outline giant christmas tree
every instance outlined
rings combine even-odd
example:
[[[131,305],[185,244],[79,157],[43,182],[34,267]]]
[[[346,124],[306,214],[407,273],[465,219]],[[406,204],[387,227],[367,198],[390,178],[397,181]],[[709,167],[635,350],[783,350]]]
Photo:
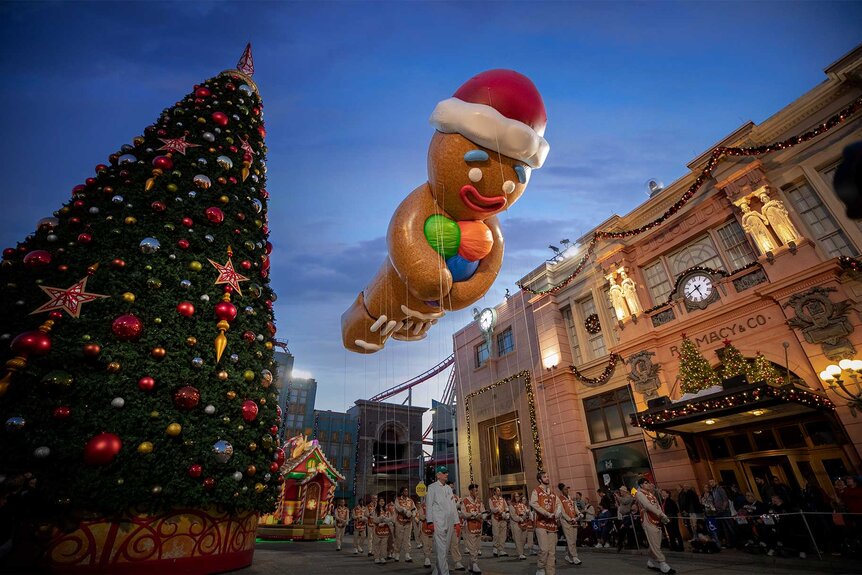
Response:
[[[683,334],[683,340],[680,347],[680,365],[679,376],[683,393],[695,393],[720,384],[720,380],[708,361],[702,355],[695,344]]]
[[[2,336],[0,415],[5,425],[0,444],[0,472],[9,484],[28,488],[27,519],[44,532],[72,528],[81,517],[122,517],[130,511],[164,513],[187,508],[217,508],[231,514],[267,511],[274,505],[280,451],[275,441],[279,417],[275,391],[272,387],[273,294],[269,286],[266,172],[262,105],[253,74],[249,47],[237,67],[199,85],[95,169],[95,174],[72,188],[70,201],[38,223],[36,231],[16,247],[5,249],[0,271]]]

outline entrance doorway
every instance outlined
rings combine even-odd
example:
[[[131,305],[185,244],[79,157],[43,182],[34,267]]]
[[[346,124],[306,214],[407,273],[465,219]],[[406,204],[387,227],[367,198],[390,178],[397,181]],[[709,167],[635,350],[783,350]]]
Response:
[[[756,493],[756,479],[760,477],[767,485],[772,484],[772,477],[777,477],[781,483],[790,487],[793,492],[797,491],[801,488],[791,465],[788,456],[772,456],[748,460],[743,462],[743,467],[747,476],[749,484]]]

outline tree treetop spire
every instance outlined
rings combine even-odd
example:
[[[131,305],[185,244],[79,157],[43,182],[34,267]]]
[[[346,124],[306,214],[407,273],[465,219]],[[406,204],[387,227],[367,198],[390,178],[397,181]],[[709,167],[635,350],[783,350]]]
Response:
[[[245,48],[241,57],[236,66],[237,70],[245,74],[250,77],[253,76],[255,70],[251,48],[251,43],[249,42]]]

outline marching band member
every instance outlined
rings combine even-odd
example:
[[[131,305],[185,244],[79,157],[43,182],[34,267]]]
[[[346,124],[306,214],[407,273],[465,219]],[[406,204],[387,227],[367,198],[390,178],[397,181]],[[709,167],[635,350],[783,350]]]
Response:
[[[563,532],[567,542],[567,551],[564,558],[568,562],[579,566],[583,562],[578,558],[576,545],[578,522],[582,516],[578,511],[575,501],[569,495],[570,487],[562,483],[558,483],[558,488],[561,492],[560,501],[562,509],[560,520]]]
[[[386,558],[387,544],[394,522],[394,513],[390,510],[383,497],[379,497],[378,502],[371,517],[371,521],[374,525],[374,532],[375,536],[374,547],[374,562],[377,564],[386,564]]]
[[[531,515],[529,507],[524,503],[522,494],[519,492],[515,492],[512,497],[512,501],[509,508],[509,512],[511,520],[511,529],[516,551],[519,560],[525,560],[526,558],[524,546],[527,538],[526,526],[528,522],[532,527]]]
[[[432,567],[431,558],[433,551],[433,547],[434,523],[427,523],[427,510],[426,503],[423,501],[418,507],[416,516],[420,524],[419,539],[421,549],[425,558],[424,567]]]
[[[342,546],[342,542],[345,531],[350,518],[350,511],[346,505],[344,499],[340,499],[335,510],[336,534],[336,550],[340,551]]]
[[[405,562],[412,562],[412,558],[410,554],[411,547],[410,538],[412,530],[413,517],[415,513],[415,505],[409,494],[409,489],[405,486],[401,491],[401,495],[395,500],[394,505],[396,513],[395,536],[395,562],[400,561],[403,552],[405,556]]]
[[[354,554],[359,554],[363,553],[363,545],[365,544],[367,537],[367,508],[361,501],[353,510],[352,514],[354,522],[354,532],[353,536],[354,548]]]
[[[478,563],[479,552],[481,545],[481,538],[483,519],[483,515],[485,511],[484,506],[479,495],[479,489],[477,484],[470,484],[468,489],[469,494],[462,499],[460,515],[465,521],[466,525],[466,529],[464,532],[464,537],[466,549],[471,559],[471,563],[470,570],[474,573],[481,573]]]
[[[647,567],[665,574],[676,572],[665,562],[665,557],[661,550],[662,524],[668,523],[669,519],[662,509],[655,495],[655,489],[652,483],[645,477],[641,477],[637,482],[638,486],[635,498],[641,509],[641,515],[643,528],[646,535],[651,556],[648,560]]]
[[[539,484],[531,493],[530,505],[536,514],[536,537],[538,541],[539,550],[536,575],[555,575],[555,552],[557,540],[557,531],[558,519],[562,511],[560,502],[551,489],[549,476],[547,472],[538,472],[537,477]]]
[[[502,497],[500,487],[492,488],[492,494],[489,500],[488,510],[492,513],[491,519],[493,538],[493,555],[502,557],[508,555],[505,549],[505,545],[509,515],[506,500]]]

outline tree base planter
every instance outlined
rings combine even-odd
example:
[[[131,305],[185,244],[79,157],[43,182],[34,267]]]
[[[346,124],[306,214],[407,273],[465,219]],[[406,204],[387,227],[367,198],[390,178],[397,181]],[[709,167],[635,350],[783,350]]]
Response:
[[[232,515],[212,510],[183,509],[160,515],[131,515],[125,521],[113,522],[105,519],[80,522],[77,530],[70,532],[57,532],[49,544],[46,560],[54,573],[109,573],[116,574],[218,573],[247,567],[252,563],[258,520],[257,513],[249,512]]]

